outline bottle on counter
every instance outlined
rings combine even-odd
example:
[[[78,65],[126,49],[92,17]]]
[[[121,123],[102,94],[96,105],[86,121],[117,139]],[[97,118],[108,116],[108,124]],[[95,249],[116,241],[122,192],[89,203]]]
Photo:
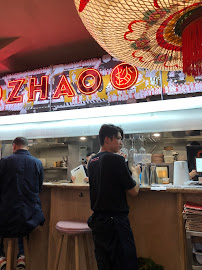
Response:
[[[149,181],[151,185],[153,184],[157,184],[158,183],[158,179],[156,169],[156,164],[155,163],[151,163],[150,172],[150,181]]]
[[[147,165],[143,164],[142,166],[141,181],[141,186],[149,186],[150,185],[149,180],[148,169]]]

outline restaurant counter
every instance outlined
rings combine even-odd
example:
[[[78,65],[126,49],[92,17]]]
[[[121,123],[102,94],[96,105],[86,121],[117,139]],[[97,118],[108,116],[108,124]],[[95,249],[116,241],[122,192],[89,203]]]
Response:
[[[166,190],[151,190],[150,187],[141,187],[138,196],[134,197],[128,196],[128,201],[130,208],[129,218],[135,239],[138,257],[151,257],[155,262],[164,266],[164,270],[186,270],[186,264],[185,238],[184,221],[182,216],[183,206],[186,201],[190,201],[202,204],[202,187],[166,186]],[[86,221],[91,214],[89,195],[89,184],[74,184],[54,182],[52,183],[44,183],[40,197],[41,197],[42,206],[46,220],[44,226],[31,233],[30,240],[31,259],[30,270],[39,269],[38,266],[40,265],[40,270],[53,270],[55,260],[56,250],[59,235],[56,231],[55,226],[58,221],[63,220],[77,220]],[[91,262],[92,270],[97,270],[96,264],[93,251],[93,245],[92,238],[89,238],[89,245],[91,252]],[[65,269],[65,251],[64,248],[60,262],[59,270]],[[81,261],[81,270],[87,270],[84,263]],[[80,255],[80,261],[84,260],[83,251]],[[72,267],[68,270],[74,270],[72,261]]]

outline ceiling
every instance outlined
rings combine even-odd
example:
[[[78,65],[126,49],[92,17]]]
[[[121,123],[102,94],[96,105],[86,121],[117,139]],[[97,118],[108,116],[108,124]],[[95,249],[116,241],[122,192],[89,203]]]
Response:
[[[102,56],[106,53],[96,42],[87,31],[78,15],[74,4],[74,0],[21,0],[15,1],[11,0],[1,1],[0,18],[1,18],[0,31],[0,76],[10,73],[20,72],[45,67],[50,65],[65,64]]]

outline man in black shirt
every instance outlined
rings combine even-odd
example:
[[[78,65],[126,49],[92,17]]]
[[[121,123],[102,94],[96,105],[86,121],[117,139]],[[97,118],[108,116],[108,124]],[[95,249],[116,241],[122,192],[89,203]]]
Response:
[[[129,207],[127,201],[126,192],[131,195],[136,196],[139,190],[139,185],[132,177],[126,165],[124,158],[116,153],[120,150],[122,146],[123,130],[117,126],[104,124],[100,129],[99,136],[101,147],[100,152],[91,158],[89,162],[88,168],[90,191],[91,208],[94,212],[92,216],[89,218],[88,223],[92,230],[95,249],[95,254],[98,266],[98,270],[138,270],[136,251],[133,235],[128,218]],[[139,179],[140,168],[133,168],[133,175]]]

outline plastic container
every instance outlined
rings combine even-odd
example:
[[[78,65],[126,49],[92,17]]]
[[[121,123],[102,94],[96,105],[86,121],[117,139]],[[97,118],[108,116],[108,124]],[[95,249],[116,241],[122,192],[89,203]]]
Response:
[[[158,179],[156,171],[156,164],[152,163],[151,162],[150,173],[150,184],[152,185],[153,184],[157,184],[158,183]]]
[[[165,163],[173,163],[174,161],[174,156],[164,156],[164,159]]]
[[[133,157],[134,165],[138,165],[140,163],[142,164],[151,163],[151,156],[153,155],[149,154],[143,154],[138,153],[134,154],[134,159]]]
[[[169,184],[169,180],[171,179],[167,178],[162,178],[162,184]]]
[[[149,186],[150,185],[149,181],[148,168],[146,165],[142,165],[141,181],[141,186]]]

